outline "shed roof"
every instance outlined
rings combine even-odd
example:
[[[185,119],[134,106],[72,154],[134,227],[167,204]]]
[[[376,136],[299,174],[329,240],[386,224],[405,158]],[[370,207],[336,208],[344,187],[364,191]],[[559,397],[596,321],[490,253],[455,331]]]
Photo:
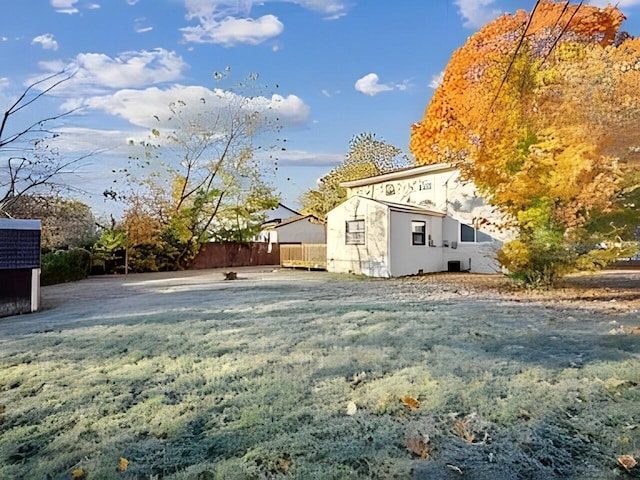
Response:
[[[322,222],[316,217],[312,215],[298,215],[283,220],[276,224],[269,225],[265,225],[266,228],[274,228],[274,229],[300,221],[307,220],[317,224],[322,225]]]

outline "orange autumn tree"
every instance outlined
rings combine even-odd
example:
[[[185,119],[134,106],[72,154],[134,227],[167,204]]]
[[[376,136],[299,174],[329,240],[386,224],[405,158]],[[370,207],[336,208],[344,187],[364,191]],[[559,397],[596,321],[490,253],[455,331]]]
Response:
[[[464,177],[473,181],[486,198],[505,215],[505,226],[516,231],[516,239],[504,245],[498,259],[514,276],[529,284],[549,285],[561,275],[573,269],[605,264],[626,252],[619,242],[606,243],[607,238],[619,234],[619,229],[610,222],[603,224],[602,218],[623,207],[623,187],[633,192],[633,185],[625,184],[638,160],[640,141],[640,42],[618,31],[625,17],[616,7],[602,8],[539,0],[531,12],[520,11],[513,15],[504,15],[477,32],[453,56],[421,122],[413,125],[410,148],[418,164],[449,162],[456,164]]]

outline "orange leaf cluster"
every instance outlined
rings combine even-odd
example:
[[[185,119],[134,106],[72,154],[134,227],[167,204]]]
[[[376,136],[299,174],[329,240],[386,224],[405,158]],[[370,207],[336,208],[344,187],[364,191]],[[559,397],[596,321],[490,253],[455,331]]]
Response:
[[[559,44],[576,41],[604,46],[613,45],[616,40],[618,30],[625,17],[617,8],[609,7],[602,9],[596,7],[572,5],[567,7],[565,2],[542,1],[532,15],[522,10],[512,15],[504,15],[484,27],[468,39],[467,43],[454,53],[445,71],[442,83],[434,94],[422,120],[411,127],[410,151],[415,155],[417,164],[430,164],[445,161],[461,162],[468,159],[490,132],[488,123],[495,113],[518,108],[516,104],[521,98],[508,99],[509,91],[497,103],[499,90],[505,89],[504,79],[508,71],[513,76],[522,76],[523,82],[516,82],[520,95],[526,88],[526,70],[520,71],[511,63],[524,34],[523,50],[529,52],[538,63],[546,58],[559,37]]]

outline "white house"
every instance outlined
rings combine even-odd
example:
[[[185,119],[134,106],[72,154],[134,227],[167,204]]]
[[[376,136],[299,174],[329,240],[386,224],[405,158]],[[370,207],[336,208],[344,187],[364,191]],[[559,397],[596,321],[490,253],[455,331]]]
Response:
[[[482,200],[472,183],[460,181],[459,171],[449,164],[439,164],[405,169],[382,175],[344,183],[347,190],[347,200],[327,215],[327,270],[333,272],[354,273],[377,277],[391,277],[430,272],[465,270],[480,273],[493,273],[500,270],[495,258],[495,252],[508,237],[492,225],[499,218],[496,212]]]

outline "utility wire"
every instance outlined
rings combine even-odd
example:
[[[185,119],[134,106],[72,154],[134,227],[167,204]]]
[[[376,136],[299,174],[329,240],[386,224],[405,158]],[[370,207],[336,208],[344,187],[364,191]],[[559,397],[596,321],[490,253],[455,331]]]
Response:
[[[505,73],[497,91],[489,107],[488,115],[492,112],[494,106],[505,84],[512,69],[518,54],[523,44],[528,30],[531,25],[534,16],[537,9],[540,4],[541,0],[537,0],[535,5],[532,11],[522,35],[518,44],[514,52],[513,56]]]
[[[538,68],[542,67],[557,45],[559,41],[566,32],[574,18],[582,6],[583,6],[584,0],[581,0],[580,2],[570,17],[567,23],[563,29],[560,34],[555,40],[543,60],[540,64]]]

